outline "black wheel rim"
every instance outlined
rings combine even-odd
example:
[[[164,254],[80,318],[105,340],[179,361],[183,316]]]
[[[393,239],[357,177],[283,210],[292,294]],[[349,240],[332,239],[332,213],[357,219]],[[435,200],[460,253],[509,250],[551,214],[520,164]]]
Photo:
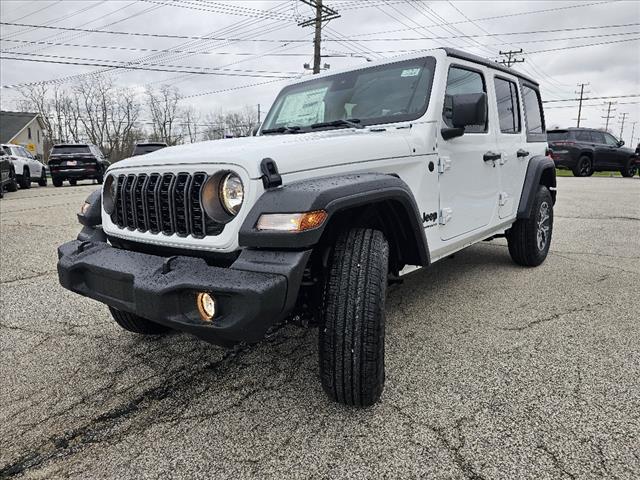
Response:
[[[548,245],[549,239],[549,235],[551,224],[550,208],[547,201],[542,201],[538,210],[537,221],[536,244],[539,251],[544,251]]]
[[[586,159],[584,159],[581,164],[580,169],[580,174],[583,176],[588,176],[590,172],[591,168],[590,164],[590,160]]]

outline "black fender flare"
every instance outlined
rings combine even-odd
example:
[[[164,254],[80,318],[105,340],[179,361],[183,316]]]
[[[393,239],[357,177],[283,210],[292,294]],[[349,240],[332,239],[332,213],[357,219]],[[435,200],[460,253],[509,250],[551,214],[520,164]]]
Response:
[[[534,200],[539,185],[546,185],[551,191],[554,205],[556,200],[556,187],[557,185],[554,161],[550,157],[540,155],[532,157],[528,164],[524,182],[517,213],[517,218],[530,218]]]
[[[356,207],[361,207],[386,202],[392,202],[402,216],[403,227],[411,230],[407,239],[416,249],[415,261],[422,266],[428,265],[430,260],[428,247],[421,216],[413,194],[407,184],[395,175],[376,173],[362,173],[321,177],[289,183],[277,188],[266,191],[251,209],[240,228],[239,237],[240,246],[254,248],[283,249],[309,249],[319,243],[326,228],[337,214]],[[264,213],[285,213],[306,212],[325,209],[329,217],[318,228],[298,233],[256,230],[256,225],[260,216]]]

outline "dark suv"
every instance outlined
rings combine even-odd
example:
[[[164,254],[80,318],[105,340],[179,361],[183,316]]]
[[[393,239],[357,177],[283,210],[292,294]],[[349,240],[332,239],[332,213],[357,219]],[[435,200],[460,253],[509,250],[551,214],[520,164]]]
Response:
[[[624,142],[617,139],[609,133],[594,129],[582,128],[569,128],[561,130],[552,130],[547,132],[547,137],[552,158],[558,168],[564,168],[572,170],[574,176],[589,176],[598,171],[620,171],[623,176],[630,177],[634,175],[638,168],[634,150],[623,147]]]
[[[100,185],[103,181],[103,176],[110,163],[106,160],[98,147],[92,144],[59,144],[53,146],[50,154],[48,163],[53,183],[56,188],[62,186],[64,180],[68,180],[71,185],[76,185],[78,180],[89,179],[95,179]]]

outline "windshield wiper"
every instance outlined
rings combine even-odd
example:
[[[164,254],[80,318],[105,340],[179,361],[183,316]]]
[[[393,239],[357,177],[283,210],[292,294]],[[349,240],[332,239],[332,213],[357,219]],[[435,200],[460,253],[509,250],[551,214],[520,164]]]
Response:
[[[311,129],[326,127],[348,126],[354,128],[362,129],[364,126],[360,124],[361,120],[356,118],[352,118],[350,119],[340,119],[328,122],[323,122],[317,123],[310,125]]]
[[[287,127],[284,126],[280,127],[262,130],[261,134],[283,133],[297,133],[302,128],[299,126],[289,126]]]

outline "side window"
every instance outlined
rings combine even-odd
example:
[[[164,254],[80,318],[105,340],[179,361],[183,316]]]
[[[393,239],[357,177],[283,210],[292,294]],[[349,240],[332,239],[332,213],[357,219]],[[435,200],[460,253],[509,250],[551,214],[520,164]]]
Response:
[[[31,127],[27,127],[28,133],[28,139],[32,139],[32,136]]]
[[[538,91],[523,84],[522,92],[526,123],[526,132],[530,134],[543,134],[545,131],[544,121],[543,121],[540,98]]]
[[[607,145],[612,146],[618,146],[618,141],[611,135],[607,133],[604,133],[605,141]]]
[[[592,142],[594,143],[601,144],[605,144],[605,136],[602,132],[592,131],[591,132]]]
[[[576,132],[576,138],[577,140],[582,142],[591,143],[594,141],[589,131],[582,130]]]
[[[443,114],[443,121],[447,126],[452,127],[451,118],[452,95],[461,94],[482,93],[486,93],[485,81],[483,75],[479,72],[459,67],[452,66],[449,70],[446,87]],[[487,121],[480,125],[473,125],[465,127],[465,133],[483,133],[487,131]]]
[[[517,85],[513,82],[499,78],[494,78],[500,130],[503,133],[519,133],[521,130],[521,126],[519,106],[517,89]]]

